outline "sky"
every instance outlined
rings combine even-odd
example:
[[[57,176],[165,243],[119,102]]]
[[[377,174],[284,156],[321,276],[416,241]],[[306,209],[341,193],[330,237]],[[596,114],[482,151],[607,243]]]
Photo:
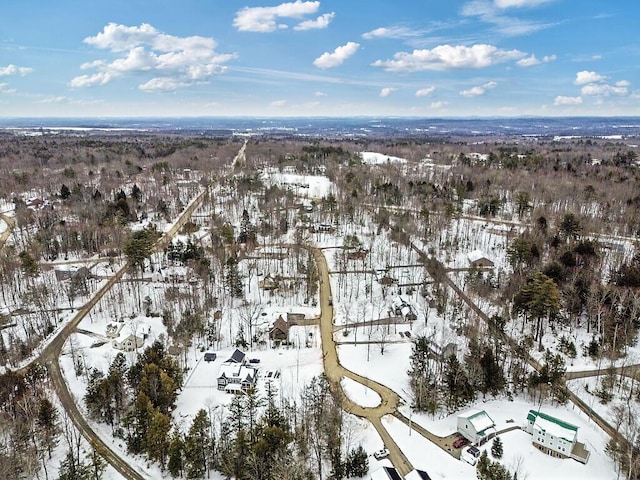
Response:
[[[640,115],[640,43],[637,39],[637,20],[640,16],[640,3],[635,0],[449,0],[321,0],[317,1],[231,0],[56,0],[3,1],[0,19],[0,117],[282,116],[398,116],[415,117]]]

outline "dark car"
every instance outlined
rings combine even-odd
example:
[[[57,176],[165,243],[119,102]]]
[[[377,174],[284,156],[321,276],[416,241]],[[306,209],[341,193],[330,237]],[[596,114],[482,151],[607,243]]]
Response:
[[[469,440],[468,439],[464,437],[461,437],[459,438],[453,442],[453,447],[456,448],[460,448],[468,444],[469,442]]]

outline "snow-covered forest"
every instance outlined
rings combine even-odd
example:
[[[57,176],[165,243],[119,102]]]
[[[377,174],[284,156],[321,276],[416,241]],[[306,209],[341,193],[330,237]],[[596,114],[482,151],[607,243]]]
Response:
[[[640,211],[637,147],[623,139],[456,138],[448,139],[248,137],[60,135],[52,136],[0,136],[0,397],[0,469],[9,478],[168,478],[305,479],[377,478],[384,466],[409,479],[424,470],[433,478],[639,478],[640,399],[637,337],[640,324],[640,256],[637,246]],[[524,425],[531,410],[551,415],[576,428],[578,440],[589,453],[587,462],[549,456],[535,447]],[[471,409],[485,410],[494,421],[493,442],[475,444],[489,456],[476,467],[460,460],[456,418]]]

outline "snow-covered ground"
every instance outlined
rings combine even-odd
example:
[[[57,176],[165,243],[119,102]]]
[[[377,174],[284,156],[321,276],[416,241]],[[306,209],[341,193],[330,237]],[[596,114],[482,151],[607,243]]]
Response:
[[[363,163],[371,165],[378,165],[388,163],[407,163],[406,159],[393,156],[386,155],[381,153],[364,151],[359,153]]]

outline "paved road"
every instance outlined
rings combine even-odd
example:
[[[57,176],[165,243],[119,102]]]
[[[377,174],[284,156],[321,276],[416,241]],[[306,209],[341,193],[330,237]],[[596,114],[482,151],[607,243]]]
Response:
[[[0,213],[0,218],[5,224],[6,222],[7,227],[0,235],[0,248],[2,248],[13,231],[15,227],[15,220],[11,217],[10,217],[3,213]]]
[[[54,388],[64,409],[76,427],[83,436],[103,457],[117,471],[126,479],[133,480],[148,480],[148,476],[143,476],[136,467],[131,466],[107,445],[93,430],[82,415],[63,377],[59,363],[59,357],[63,347],[70,334],[74,332],[79,323],[100,300],[124,275],[129,270],[126,265],[116,272],[94,295],[56,335],[43,349],[34,362],[39,362],[46,366]],[[169,231],[164,234],[155,244],[154,249],[158,251],[163,250],[170,240],[182,227],[190,217],[194,210],[199,207],[206,194],[206,190],[198,195],[185,209]]]
[[[399,399],[398,395],[390,389],[370,379],[363,377],[348,370],[340,364],[333,336],[333,308],[328,301],[331,296],[331,289],[328,266],[321,249],[311,248],[321,280],[320,285],[320,297],[321,315],[320,324],[324,369],[325,374],[334,391],[339,393],[345,411],[370,421],[382,439],[385,446],[390,452],[390,460],[401,475],[407,475],[413,468],[411,464],[382,424],[382,416],[397,414]],[[375,391],[381,398],[381,403],[376,407],[362,407],[348,398],[341,389],[340,382],[345,376]]]

